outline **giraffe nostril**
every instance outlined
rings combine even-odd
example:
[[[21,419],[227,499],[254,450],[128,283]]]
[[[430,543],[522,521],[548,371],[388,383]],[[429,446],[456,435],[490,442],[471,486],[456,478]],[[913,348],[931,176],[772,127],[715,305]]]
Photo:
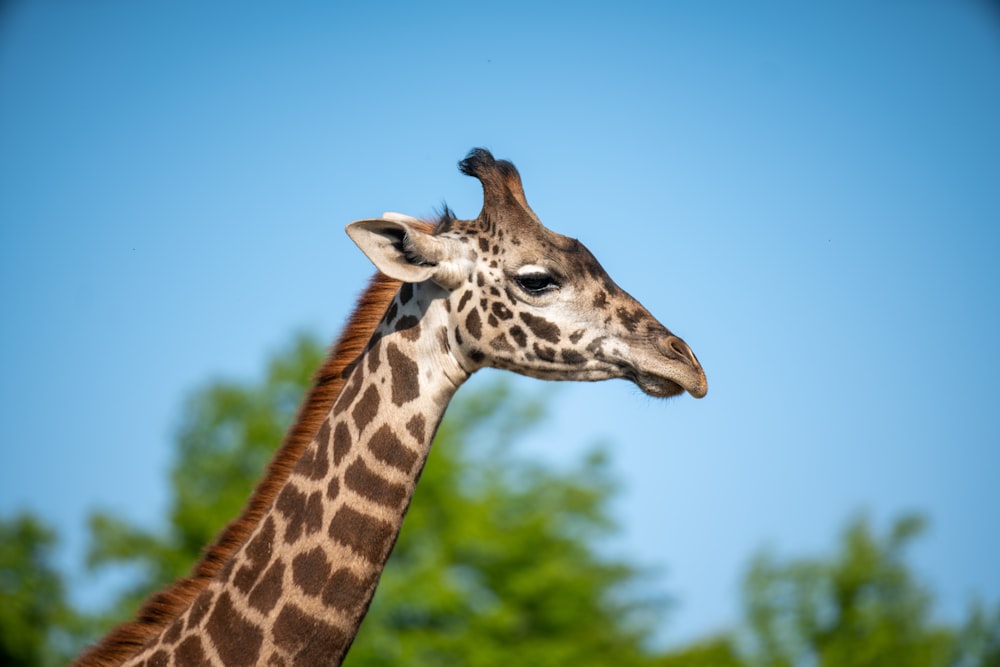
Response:
[[[696,368],[700,366],[694,354],[685,342],[676,336],[671,335],[659,340],[658,345],[663,353],[668,356],[684,360]]]

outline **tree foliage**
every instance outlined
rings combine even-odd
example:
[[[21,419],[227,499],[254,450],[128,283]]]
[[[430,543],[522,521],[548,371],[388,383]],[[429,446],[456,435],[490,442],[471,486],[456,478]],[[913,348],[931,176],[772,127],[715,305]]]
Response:
[[[21,514],[0,520],[0,665],[13,667],[61,664],[71,654],[85,630],[83,619],[76,614],[66,600],[62,576],[52,563],[53,550],[56,543],[55,533],[31,514]]]
[[[897,519],[885,535],[877,535],[863,517],[855,520],[844,530],[838,552],[831,558],[805,558],[781,562],[768,554],[759,555],[751,564],[746,577],[744,593],[751,665],[763,667],[890,667],[900,665],[915,667],[963,667],[1000,665],[1000,613],[991,616],[981,608],[974,609],[967,622],[955,629],[934,620],[931,592],[916,580],[905,559],[906,548],[924,529],[924,520],[914,514]]]

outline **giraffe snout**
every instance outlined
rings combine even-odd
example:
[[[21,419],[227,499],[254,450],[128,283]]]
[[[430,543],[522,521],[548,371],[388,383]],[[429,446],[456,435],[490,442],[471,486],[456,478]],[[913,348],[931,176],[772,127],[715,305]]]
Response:
[[[656,346],[663,355],[688,367],[688,372],[683,374],[688,376],[688,382],[683,385],[695,398],[702,398],[707,392],[707,379],[700,363],[690,347],[680,338],[669,333],[656,341]]]

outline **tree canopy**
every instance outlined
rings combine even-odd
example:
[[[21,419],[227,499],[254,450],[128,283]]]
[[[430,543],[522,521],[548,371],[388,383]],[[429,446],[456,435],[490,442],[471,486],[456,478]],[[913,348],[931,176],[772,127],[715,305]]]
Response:
[[[57,541],[56,532],[28,512],[9,517],[0,517],[0,667],[46,667],[63,664],[98,627],[95,620],[79,612],[69,603],[63,575],[53,562]]]
[[[949,627],[933,616],[933,594],[917,580],[905,559],[907,546],[923,531],[926,522],[916,514],[899,517],[883,535],[879,535],[862,516],[851,522],[841,536],[838,552],[832,557],[794,559],[783,562],[764,552],[753,560],[745,577],[744,592],[750,664],[763,667],[833,666],[872,667],[903,665],[914,667],[937,667],[975,665],[1000,665],[1000,607],[992,617],[981,607],[974,607],[966,621],[959,627]]]

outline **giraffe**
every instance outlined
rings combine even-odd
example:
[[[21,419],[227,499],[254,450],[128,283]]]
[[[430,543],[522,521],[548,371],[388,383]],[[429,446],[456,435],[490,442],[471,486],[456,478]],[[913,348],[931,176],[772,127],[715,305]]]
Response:
[[[517,168],[484,149],[474,149],[459,164],[460,171],[481,181],[484,205],[476,220],[458,220],[446,209],[436,226],[398,213],[351,223],[346,232],[379,270],[315,381],[292,428],[240,517],[223,531],[189,576],[151,598],[133,621],[123,624],[76,660],[80,667],[115,665],[337,665],[342,662],[366,612],[401,525],[439,423],[452,396],[475,371],[491,366],[546,380],[628,379],[652,397],[669,397],[686,392],[699,399],[707,393],[706,375],[691,349],[615,283],[581,242],[547,230],[527,203]]]

